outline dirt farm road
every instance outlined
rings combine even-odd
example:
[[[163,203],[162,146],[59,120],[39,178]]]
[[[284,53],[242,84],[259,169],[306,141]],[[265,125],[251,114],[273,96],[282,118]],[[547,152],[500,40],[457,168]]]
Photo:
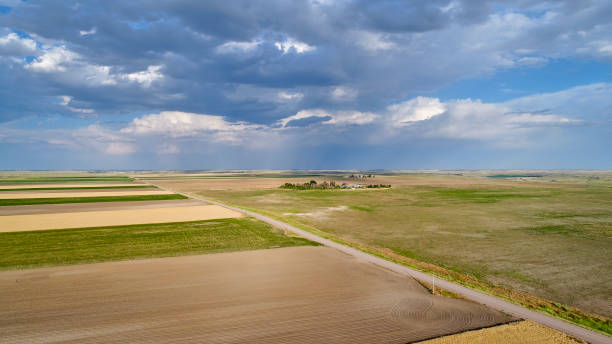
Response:
[[[435,279],[435,285],[464,297],[475,302],[482,304],[491,308],[519,318],[530,320],[565,333],[593,344],[612,344],[612,337],[607,336],[567,322],[511,303],[490,295],[441,279]],[[190,198],[218,205],[248,215],[278,228],[292,232],[310,240],[338,250],[353,256],[358,259],[369,262],[400,274],[412,277],[420,281],[432,283],[432,275],[374,256],[351,247],[346,246],[321,237],[288,224],[260,214],[207,199],[169,189],[162,186],[142,180],[141,181],[167,191],[174,192]]]

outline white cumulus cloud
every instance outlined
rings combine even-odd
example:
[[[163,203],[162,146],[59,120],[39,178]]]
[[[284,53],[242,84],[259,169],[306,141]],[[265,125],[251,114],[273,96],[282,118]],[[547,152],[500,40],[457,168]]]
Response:
[[[333,114],[331,119],[324,122],[324,124],[342,125],[363,125],[371,123],[378,119],[380,116],[376,114],[368,112],[350,111],[340,111]]]
[[[61,105],[69,109],[70,111],[82,114],[81,118],[82,117],[95,117],[97,116],[94,110],[89,108],[80,108],[71,106],[70,104],[72,100],[72,97],[68,96],[62,96],[60,97],[61,101]]]
[[[78,58],[79,55],[69,50],[64,46],[56,46],[46,50],[26,67],[32,70],[39,72],[62,72],[66,71],[66,65]]]
[[[163,75],[159,70],[164,66],[160,65],[154,66],[148,66],[147,70],[143,71],[125,74],[119,74],[118,78],[127,80],[138,83],[145,87],[150,87],[153,82],[162,79]]]
[[[303,94],[299,92],[291,93],[284,91],[282,91],[277,93],[277,95],[280,100],[289,101],[298,101],[302,99],[304,95]]]
[[[284,41],[279,41],[275,42],[275,47],[279,50],[286,54],[292,51],[296,52],[296,53],[300,54],[315,50],[315,47],[307,44],[308,43],[298,41],[290,38]]]
[[[88,30],[80,30],[79,32],[80,36],[85,36],[94,34],[98,31],[97,30],[95,27]]]
[[[445,103],[446,110],[439,120],[434,123],[425,123],[419,129],[424,136],[441,138],[478,140],[490,142],[497,146],[515,147],[536,142],[550,132],[553,127],[564,126],[579,123],[580,121],[555,114],[549,113],[544,114],[535,112],[523,111],[518,111],[507,104],[501,103],[484,103],[479,100],[463,99]]]
[[[37,51],[38,55],[33,61],[25,66],[25,68],[34,72],[51,74],[55,76],[57,80],[67,84],[97,86],[102,85],[106,86],[111,85],[117,85],[122,82],[125,83],[136,83],[141,85],[142,87],[149,88],[154,82],[162,80],[164,76],[161,72],[163,65],[149,65],[146,70],[130,73],[120,73],[114,72],[110,66],[91,64],[84,60],[82,56],[63,45],[58,45],[49,48],[43,49]]]
[[[420,96],[413,99],[400,103],[391,105],[387,107],[387,111],[391,114],[391,118],[394,126],[399,127],[408,125],[414,122],[424,121],[441,114],[446,111],[446,106],[438,100],[440,99],[423,97]]]
[[[25,56],[34,54],[36,51],[36,43],[33,39],[19,37],[16,33],[10,33],[5,36],[0,38],[0,55],[15,56]]]
[[[261,43],[260,41],[230,41],[216,47],[216,51],[220,53],[229,53],[244,52],[248,52],[253,50],[257,48]]]
[[[276,122],[278,126],[287,127],[291,122],[311,118],[317,118],[326,119],[320,123],[322,124],[329,125],[362,125],[374,122],[380,116],[376,114],[367,112],[351,111],[340,111],[332,112],[320,109],[311,109],[307,110],[302,110],[294,115],[283,118]]]
[[[176,111],[165,111],[158,114],[151,114],[136,118],[126,127],[120,130],[125,134],[136,134],[140,135],[157,134],[162,134],[171,137],[190,137],[202,135],[213,134],[216,141],[238,142],[242,140],[239,134],[258,129],[259,125],[250,124],[242,122],[232,122],[228,121],[222,116],[203,114],[188,113]]]

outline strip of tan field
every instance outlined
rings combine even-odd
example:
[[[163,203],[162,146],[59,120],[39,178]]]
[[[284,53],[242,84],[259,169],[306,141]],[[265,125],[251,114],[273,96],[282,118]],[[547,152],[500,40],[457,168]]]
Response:
[[[114,210],[110,211],[97,211],[62,213],[3,216],[0,219],[0,232],[34,231],[39,230],[75,228],[140,224],[196,221],[223,218],[231,218],[242,217],[240,213],[215,205],[202,205],[198,206],[186,206],[162,208]]]
[[[447,336],[421,342],[419,344],[568,344],[587,343],[575,339],[565,334],[530,321],[521,321],[513,323]]]
[[[20,192],[0,193],[0,199],[23,199],[46,198],[84,197],[91,197],[114,196],[125,196],[148,195],[161,195],[172,194],[174,193],[161,190],[125,191],[120,191],[112,190],[106,191],[84,192],[76,190],[73,192],[46,192],[42,193],[36,192],[26,192],[18,193]]]
[[[29,188],[33,189],[38,188],[56,188],[79,187],[122,187],[143,185],[144,184],[130,183],[124,183],[120,184],[112,183],[90,183],[70,184],[55,183],[51,184],[29,184],[7,185],[1,185],[0,189],[24,189]]]

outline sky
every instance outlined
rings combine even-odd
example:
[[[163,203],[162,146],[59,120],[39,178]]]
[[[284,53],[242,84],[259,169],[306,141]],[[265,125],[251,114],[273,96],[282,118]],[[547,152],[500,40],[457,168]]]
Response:
[[[608,0],[557,1],[417,0],[412,1],[328,0],[283,1],[279,0],[168,1],[164,0],[98,1],[40,1],[0,0],[0,169],[109,169],[113,170],[168,169],[612,169],[612,2]]]

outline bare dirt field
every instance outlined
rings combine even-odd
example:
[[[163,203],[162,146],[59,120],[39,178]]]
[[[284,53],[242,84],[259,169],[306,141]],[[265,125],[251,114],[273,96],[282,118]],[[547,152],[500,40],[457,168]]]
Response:
[[[0,343],[87,343],[118,342],[141,343],[246,343],[404,343],[489,326],[514,319],[480,305],[464,300],[432,295],[417,282],[325,247],[296,247],[279,249],[59,267],[0,272]]]
[[[103,202],[81,203],[45,204],[30,205],[8,206],[0,207],[0,216],[15,215],[40,214],[78,212],[136,209],[162,208],[201,205],[207,204],[200,201],[189,199],[179,199],[177,200],[136,201],[126,202]]]
[[[223,218],[229,218],[242,217],[240,213],[215,205],[192,206],[161,208],[115,210],[43,214],[0,216],[0,232],[11,232],[55,229],[76,228],[138,224],[196,221]]]
[[[462,333],[419,342],[421,344],[576,344],[585,342],[575,339],[565,334],[529,321],[520,321],[484,329],[466,332]]]
[[[77,187],[124,187],[128,186],[143,185],[136,183],[82,183],[77,184],[63,183],[55,183],[51,184],[26,184],[4,185],[0,186],[1,189],[14,189],[37,188],[51,188],[56,187],[60,188]]]
[[[92,190],[87,191],[83,190],[73,190],[75,191],[49,192],[33,192],[29,191],[15,192],[4,192],[0,193],[0,199],[24,199],[47,198],[83,197],[93,197],[116,196],[126,196],[149,195],[165,195],[173,193],[161,190],[145,190],[137,191],[139,190],[126,191],[110,190],[106,191]]]

